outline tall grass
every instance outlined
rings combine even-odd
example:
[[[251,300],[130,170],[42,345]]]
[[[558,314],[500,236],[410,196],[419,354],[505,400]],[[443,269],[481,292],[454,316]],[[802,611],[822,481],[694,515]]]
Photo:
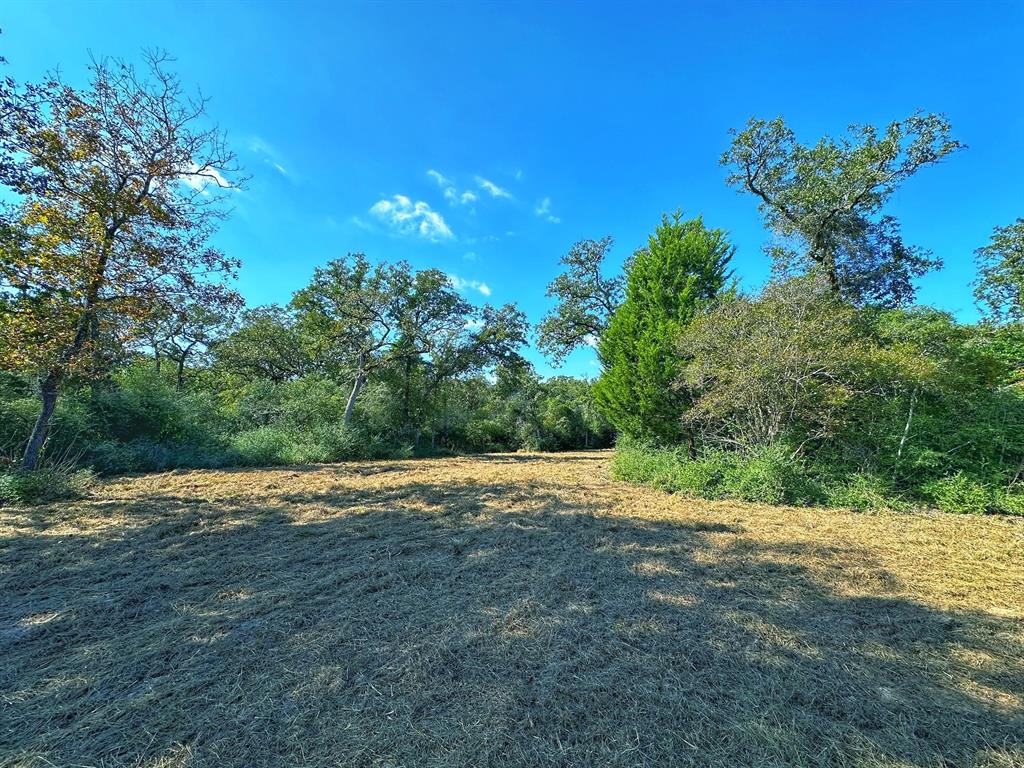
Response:
[[[931,506],[947,512],[982,514],[987,513],[1024,514],[1024,494],[960,472],[917,486],[897,488],[891,479],[867,472],[840,472],[834,467],[822,467],[797,457],[784,446],[771,446],[748,452],[708,450],[693,459],[680,449],[667,449],[628,443],[617,447],[612,466],[613,478],[648,485],[670,492],[708,499],[731,499],[772,504],[801,504],[848,508],[860,511],[879,510],[905,511],[915,507]]]

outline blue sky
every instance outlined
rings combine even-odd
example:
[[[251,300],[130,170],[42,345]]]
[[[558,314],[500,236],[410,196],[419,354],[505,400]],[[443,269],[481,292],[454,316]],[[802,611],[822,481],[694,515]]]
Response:
[[[0,50],[16,79],[33,80],[57,65],[69,81],[81,82],[89,54],[136,58],[143,47],[164,47],[178,59],[176,68],[186,85],[199,86],[252,178],[215,243],[244,262],[238,286],[250,304],[287,301],[318,265],[352,250],[376,259],[407,259],[416,268],[437,267],[459,277],[461,288],[474,302],[517,303],[537,322],[550,304],[544,287],[558,271],[558,258],[578,239],[613,235],[619,262],[644,241],[663,212],[680,208],[730,232],[738,251],[733,264],[747,287],[762,283],[769,270],[761,249],[767,238],[753,200],[726,187],[718,159],[728,142],[727,131],[753,116],[784,116],[803,141],[842,131],[850,122],[884,124],[919,109],[945,112],[968,150],[920,173],[895,195],[890,210],[901,219],[907,241],[932,249],[947,265],[925,280],[919,297],[971,321],[972,251],[986,241],[992,228],[1024,214],[1024,3],[568,3],[58,3],[14,1],[0,9]],[[594,375],[592,351],[582,350],[560,372]],[[554,372],[537,353],[530,354],[542,374]]]

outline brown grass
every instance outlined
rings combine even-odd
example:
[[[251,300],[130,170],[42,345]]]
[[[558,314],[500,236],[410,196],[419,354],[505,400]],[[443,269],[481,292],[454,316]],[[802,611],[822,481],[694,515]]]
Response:
[[[178,472],[110,482],[86,502],[40,509],[0,511],[0,764],[73,766],[1024,766],[1024,519],[941,515],[873,515],[692,501],[610,481],[605,452],[353,464],[295,469]]]

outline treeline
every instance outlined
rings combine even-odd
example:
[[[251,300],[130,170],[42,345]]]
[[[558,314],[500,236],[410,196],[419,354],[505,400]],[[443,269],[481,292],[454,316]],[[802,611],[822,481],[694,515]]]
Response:
[[[726,231],[680,213],[667,215],[619,271],[608,266],[611,238],[579,241],[562,259],[563,271],[547,288],[555,306],[534,331],[540,347],[555,363],[580,346],[596,347],[602,372],[594,383],[564,378],[541,380],[521,355],[533,330],[515,305],[475,307],[464,300],[443,273],[349,255],[323,265],[287,305],[246,309],[229,284],[240,262],[208,246],[231,193],[245,182],[221,132],[204,126],[205,101],[190,98],[157,54],[142,73],[119,62],[97,62],[90,87],[77,91],[54,77],[37,84],[0,83],[0,180],[16,197],[0,218],[0,452],[14,469],[0,477],[0,496],[23,499],[65,484],[73,466],[111,473],[177,467],[310,462],[465,451],[599,447],[618,441],[615,471],[620,477],[706,497],[874,508],[929,504],[956,511],[1020,512],[1024,507],[1024,402],[1019,380],[1024,363],[1024,219],[996,229],[979,251],[975,295],[985,319],[971,326],[916,302],[916,282],[942,264],[934,255],[905,241],[885,202],[906,179],[964,149],[943,117],[920,112],[880,130],[868,125],[803,145],[782,120],[751,120],[722,157],[730,184],[756,200],[770,233],[771,281],[757,293],[741,291],[731,265],[735,250]]]
[[[70,383],[57,404],[45,450],[52,463],[84,465],[104,474],[189,467],[327,462],[349,459],[425,455],[462,451],[555,450],[610,446],[614,433],[596,408],[589,381],[560,377],[542,380],[520,355],[528,330],[524,315],[512,306],[476,308],[460,297],[444,274],[436,270],[415,271],[406,263],[372,265],[358,253],[329,263],[285,307],[269,306],[242,311],[237,317],[193,305],[161,307],[148,315],[133,345],[115,348],[113,338],[106,341],[103,374]],[[39,395],[30,377],[6,375],[0,388],[0,449],[10,462],[20,455],[40,413]]]
[[[979,249],[975,296],[986,318],[977,325],[962,325],[946,312],[915,304],[915,281],[941,264],[933,255],[902,240],[897,220],[884,213],[884,203],[903,180],[961,149],[941,116],[917,114],[879,130],[863,126],[838,140],[826,137],[811,145],[800,144],[782,121],[751,120],[722,158],[732,184],[756,198],[774,239],[768,250],[774,276],[760,292],[739,292],[729,269],[734,250],[724,230],[708,228],[701,219],[666,216],[647,244],[628,259],[623,275],[609,277],[604,267],[611,239],[581,242],[563,260],[566,270],[549,288],[559,305],[541,324],[541,344],[557,359],[583,343],[597,344],[603,372],[594,387],[595,402],[621,436],[614,470],[619,477],[705,497],[872,508],[928,504],[952,511],[1024,513],[1024,401],[1020,384],[1024,360],[1024,218],[994,231],[991,242]]]

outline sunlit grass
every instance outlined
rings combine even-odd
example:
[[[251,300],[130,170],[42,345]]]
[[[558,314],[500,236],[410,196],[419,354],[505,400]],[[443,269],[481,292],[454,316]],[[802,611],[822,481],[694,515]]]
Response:
[[[607,453],[502,456],[259,470],[178,472],[109,482],[82,503],[0,511],[0,765],[142,766],[825,765],[906,766],[1024,765],[1024,519],[933,514],[866,514],[690,500],[609,480]]]

